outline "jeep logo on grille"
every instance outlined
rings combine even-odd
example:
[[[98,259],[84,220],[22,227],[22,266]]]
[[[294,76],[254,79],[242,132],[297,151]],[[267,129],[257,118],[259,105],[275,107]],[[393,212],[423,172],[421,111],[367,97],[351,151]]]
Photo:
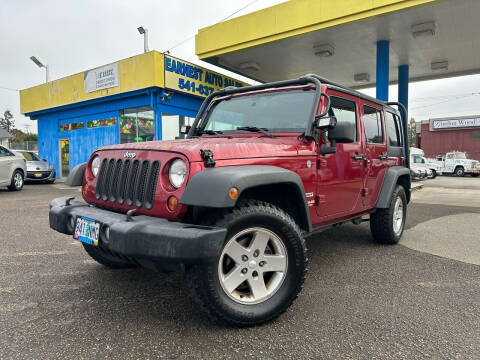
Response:
[[[136,157],[136,153],[133,153],[127,152],[124,154],[124,158],[134,158]]]

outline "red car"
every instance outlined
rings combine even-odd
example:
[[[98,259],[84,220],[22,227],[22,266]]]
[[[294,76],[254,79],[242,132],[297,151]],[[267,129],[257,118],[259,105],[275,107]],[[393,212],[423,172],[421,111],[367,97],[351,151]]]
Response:
[[[179,140],[124,144],[104,147],[94,152],[87,163],[76,166],[68,180],[69,185],[82,185],[83,202],[65,198],[54,199],[50,206],[50,228],[80,240],[88,254],[98,262],[112,268],[143,266],[163,271],[184,270],[197,300],[214,320],[228,325],[247,326],[259,324],[275,318],[289,307],[301,290],[307,269],[307,253],[304,236],[308,233],[350,221],[356,224],[369,220],[374,241],[386,244],[397,244],[403,232],[410,195],[410,177],[407,143],[398,111],[388,104],[312,75],[297,79],[241,88],[227,88],[213,93],[204,101],[193,125],[182,130],[188,138]]]

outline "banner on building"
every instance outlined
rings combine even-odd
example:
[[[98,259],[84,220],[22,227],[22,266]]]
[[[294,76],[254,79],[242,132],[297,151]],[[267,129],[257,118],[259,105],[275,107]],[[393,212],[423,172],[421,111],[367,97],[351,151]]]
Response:
[[[85,93],[88,93],[99,90],[119,86],[118,68],[118,64],[114,63],[84,72],[84,87]]]
[[[205,97],[217,90],[230,86],[239,87],[248,86],[248,84],[235,79],[182,60],[166,55],[165,56],[164,64],[165,76],[165,87],[174,90],[198,96]]]
[[[441,129],[460,128],[479,127],[480,125],[480,117],[472,118],[474,117],[470,118],[449,119],[433,120],[433,128],[434,130]]]

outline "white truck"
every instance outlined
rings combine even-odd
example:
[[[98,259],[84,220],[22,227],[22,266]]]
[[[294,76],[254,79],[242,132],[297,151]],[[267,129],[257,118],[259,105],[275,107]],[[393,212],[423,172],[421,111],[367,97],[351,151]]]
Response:
[[[435,162],[425,158],[423,150],[415,147],[411,147],[409,151],[410,155],[410,164],[411,168],[422,168],[426,170],[428,178],[434,178],[438,175],[442,175],[443,171],[443,167],[435,161]]]
[[[474,177],[478,177],[480,174],[480,161],[468,159],[466,153],[457,151],[447,152],[445,155],[438,155],[435,160],[430,161],[441,166],[442,168],[442,172],[446,174],[454,174],[459,177],[464,177],[466,173]]]

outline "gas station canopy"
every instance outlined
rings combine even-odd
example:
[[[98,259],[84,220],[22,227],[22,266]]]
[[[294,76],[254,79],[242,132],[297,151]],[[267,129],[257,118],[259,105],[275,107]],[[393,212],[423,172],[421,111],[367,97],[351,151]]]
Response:
[[[416,81],[480,73],[480,28],[478,24],[480,12],[480,0],[293,0],[201,29],[196,36],[196,53],[200,59],[262,82],[293,78],[312,72],[350,87],[360,87],[375,86],[381,58],[377,57],[383,40],[387,45],[381,66],[386,67],[386,79],[390,83],[396,83],[401,73],[396,70],[402,65],[409,65],[409,81]]]

